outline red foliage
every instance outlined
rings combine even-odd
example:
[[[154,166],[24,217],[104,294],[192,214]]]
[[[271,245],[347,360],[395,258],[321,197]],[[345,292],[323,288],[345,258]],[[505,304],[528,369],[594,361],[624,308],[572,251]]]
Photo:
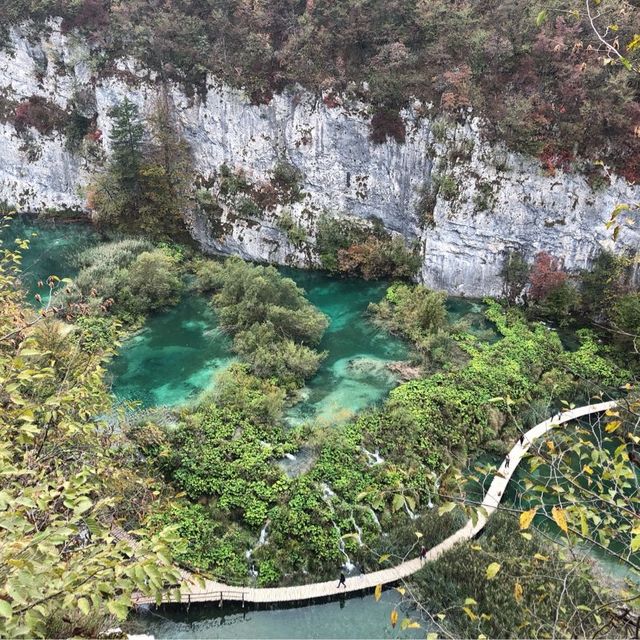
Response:
[[[447,71],[442,74],[442,80],[445,88],[441,96],[441,107],[446,110],[456,110],[460,108],[467,107],[471,105],[470,93],[471,89],[471,80],[472,74],[471,69],[468,65],[464,64],[454,71]]]
[[[102,138],[102,130],[100,129],[93,129],[95,130],[91,131],[87,134],[87,138],[92,141],[95,142],[99,142]]]
[[[537,254],[530,272],[529,278],[530,290],[530,297],[535,301],[544,300],[552,290],[566,281],[567,275],[562,269],[561,260],[544,251]]]
[[[371,131],[370,136],[371,140],[378,144],[384,143],[388,138],[392,138],[399,143],[404,143],[406,135],[406,130],[405,125],[398,111],[390,110],[381,110],[374,114],[370,124]]]
[[[571,166],[574,159],[573,155],[567,149],[558,149],[553,145],[546,145],[541,152],[539,157],[543,168],[551,175],[555,175],[556,171],[560,169],[566,172],[571,170]]]
[[[273,97],[273,91],[268,88],[260,88],[252,91],[250,95],[250,101],[252,105],[268,105],[272,101]]]
[[[324,104],[329,108],[335,108],[341,105],[334,93],[330,93],[325,95],[324,95],[322,99]]]
[[[16,107],[14,115],[14,125],[17,131],[23,131],[30,127],[37,129],[41,133],[47,135],[58,129],[60,129],[66,124],[66,113],[59,107],[40,96],[32,96],[22,102]]]

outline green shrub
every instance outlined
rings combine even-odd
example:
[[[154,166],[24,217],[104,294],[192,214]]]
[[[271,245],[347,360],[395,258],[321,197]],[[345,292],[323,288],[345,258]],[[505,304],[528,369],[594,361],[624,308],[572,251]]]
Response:
[[[444,175],[437,175],[433,177],[434,187],[438,195],[444,199],[449,201],[454,200],[457,198],[459,192],[459,188],[455,179],[452,175],[446,174]]]
[[[250,366],[253,373],[264,378],[275,377],[288,388],[299,386],[317,370],[323,355],[312,350],[320,341],[328,324],[328,319],[306,300],[303,292],[291,279],[282,277],[274,267],[252,266],[237,258],[230,258],[223,263],[201,262],[196,267],[197,286],[201,290],[213,290],[214,294],[212,301],[222,328],[234,336],[234,349]]]
[[[601,599],[594,587],[595,579],[586,563],[579,565],[564,557],[561,551],[546,538],[532,530],[530,541],[521,536],[516,517],[499,511],[489,521],[481,538],[455,546],[435,561],[427,564],[411,578],[412,589],[420,605],[432,614],[446,611],[445,626],[456,637],[490,637],[543,638],[560,634],[567,637],[584,637],[602,625],[596,612],[600,607]],[[495,579],[486,579],[487,567],[493,562],[500,564],[500,571]],[[570,605],[560,606],[564,600]]]
[[[366,227],[351,220],[337,219],[324,215],[319,219],[316,240],[316,246],[323,268],[331,272],[337,272],[366,279],[393,278],[411,278],[419,268],[421,263],[416,247],[408,248],[402,238],[397,236],[392,237],[384,228],[381,222],[376,220],[371,228]]]
[[[211,399],[218,405],[238,413],[246,418],[259,424],[275,424],[281,417],[284,409],[285,391],[269,380],[259,378],[251,374],[245,365],[233,364],[226,370],[216,377],[215,386],[211,392]]]

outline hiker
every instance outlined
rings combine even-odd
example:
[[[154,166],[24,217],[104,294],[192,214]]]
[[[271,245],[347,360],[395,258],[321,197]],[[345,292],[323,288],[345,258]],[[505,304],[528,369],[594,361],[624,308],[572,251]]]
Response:
[[[420,554],[420,558],[421,562],[424,562],[426,559],[427,554],[427,550],[425,546],[422,546],[421,549]]]
[[[337,587],[338,589],[341,585],[342,586],[346,589],[346,578],[343,572],[340,573],[339,582]]]
[[[509,469],[510,460],[510,456],[508,453],[505,459],[505,469]]]
[[[518,442],[522,447],[524,443],[524,434],[521,434]]]

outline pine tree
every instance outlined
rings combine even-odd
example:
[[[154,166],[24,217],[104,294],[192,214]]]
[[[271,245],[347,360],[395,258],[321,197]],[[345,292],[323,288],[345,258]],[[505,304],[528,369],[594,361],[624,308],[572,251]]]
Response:
[[[140,167],[143,161],[142,141],[144,134],[144,127],[140,120],[138,107],[127,98],[123,102],[111,110],[110,115],[113,120],[113,126],[110,137],[113,152],[112,159],[112,170],[119,179],[123,188],[133,195],[139,188]]]

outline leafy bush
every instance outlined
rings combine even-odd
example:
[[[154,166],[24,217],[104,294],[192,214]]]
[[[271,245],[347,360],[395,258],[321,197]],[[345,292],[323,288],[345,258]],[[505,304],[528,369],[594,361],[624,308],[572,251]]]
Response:
[[[456,546],[435,561],[427,564],[410,579],[421,607],[432,613],[445,612],[444,623],[453,634],[460,637],[505,637],[542,638],[557,634],[573,637],[588,635],[602,624],[596,612],[600,607],[601,599],[594,587],[595,580],[586,564],[578,565],[564,558],[561,551],[533,529],[530,541],[520,535],[517,520],[511,515],[500,512],[491,517],[482,537],[477,541],[467,542]],[[487,567],[494,562],[501,566],[495,579],[487,579]],[[571,605],[561,606],[565,599]]]
[[[455,179],[452,175],[447,174],[443,175],[438,175],[433,177],[434,187],[438,195],[439,195],[444,199],[450,201],[456,199],[459,193],[459,187]]]
[[[141,315],[175,304],[178,300],[183,289],[181,274],[176,259],[168,249],[155,249],[146,240],[127,239],[98,245],[78,255],[80,270],[69,293],[60,300],[68,303],[82,315],[83,310],[94,315],[109,311],[127,316],[129,320]]]
[[[303,227],[294,221],[290,213],[285,211],[279,218],[277,222],[277,226],[284,231],[287,237],[292,244],[297,247],[301,247],[308,239],[307,233]]]
[[[614,307],[611,314],[612,320],[616,328],[623,333],[618,335],[618,339],[628,344],[633,344],[640,334],[640,293],[629,293],[619,297],[615,302]]]
[[[370,137],[374,143],[381,144],[385,142],[388,138],[394,140],[398,143],[404,143],[406,135],[405,123],[397,110],[384,109],[376,111],[371,120],[370,126],[371,130]]]
[[[212,302],[224,330],[234,335],[234,350],[242,356],[256,375],[266,378],[274,377],[287,387],[299,386],[316,371],[323,355],[312,350],[320,341],[328,323],[327,318],[310,304],[304,297],[304,293],[291,279],[282,277],[274,267],[252,266],[237,258],[231,258],[222,263],[210,261],[198,263],[195,269],[198,289],[215,291]]]
[[[294,165],[288,161],[280,160],[275,166],[272,171],[272,178],[271,182],[280,195],[281,204],[298,202],[302,196],[301,186],[303,178],[302,172]]]
[[[238,364],[232,364],[227,370],[216,377],[215,386],[211,392],[211,399],[217,404],[238,413],[247,419],[259,424],[274,425],[282,415],[286,394],[281,388],[271,381],[259,378],[251,374],[246,366]]]
[[[163,250],[157,249],[150,252],[142,252],[131,264],[126,274],[120,273],[120,288],[116,295],[116,304],[123,307],[129,314],[143,314],[163,308],[174,305],[178,302],[183,288],[182,280],[175,260]]]
[[[420,267],[420,260],[415,250],[408,249],[400,237],[392,237],[379,225],[368,228],[352,220],[333,218],[325,214],[319,219],[316,240],[316,248],[320,256],[323,268],[331,272],[337,272],[352,276],[358,276],[367,279],[375,279],[387,277],[404,278],[411,278]]]
[[[67,116],[66,112],[56,105],[43,97],[34,95],[23,101],[16,107],[14,117],[14,124],[17,131],[23,131],[32,127],[44,135],[48,135],[56,131],[63,130],[67,122]]]

